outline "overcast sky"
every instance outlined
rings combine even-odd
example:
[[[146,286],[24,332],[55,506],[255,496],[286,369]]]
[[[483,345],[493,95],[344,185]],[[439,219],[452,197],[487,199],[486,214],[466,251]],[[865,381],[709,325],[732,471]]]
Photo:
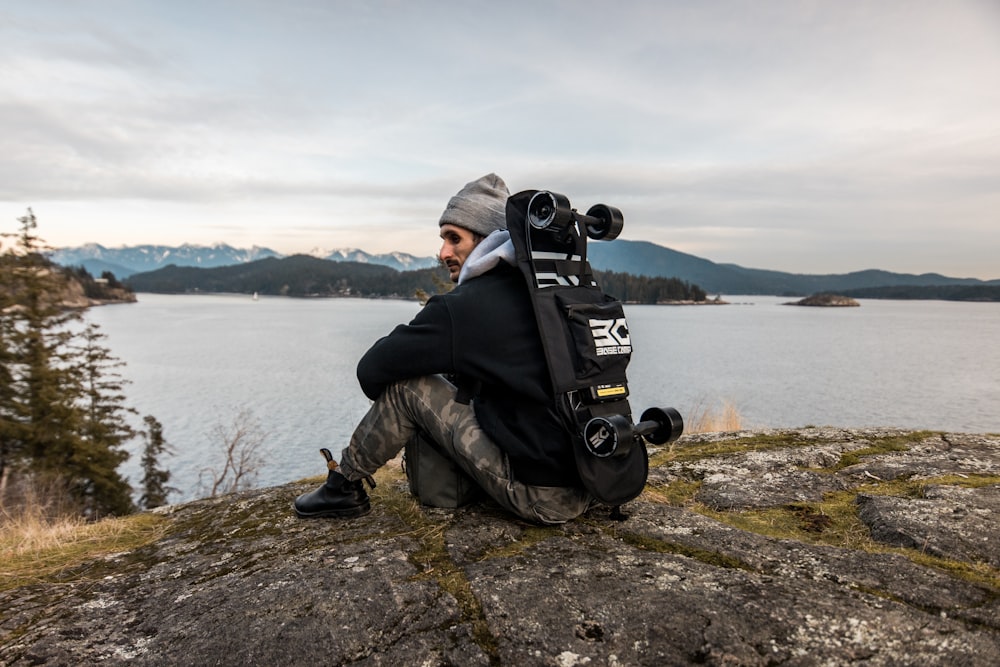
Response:
[[[40,235],[53,246],[212,243],[266,246],[283,253],[347,247],[433,256],[438,247],[436,222],[449,197],[468,181],[495,170],[514,191],[532,188],[564,192],[581,211],[598,202],[620,207],[626,220],[622,238],[652,242],[718,262],[800,273],[842,273],[869,268],[1000,279],[1000,0],[492,1],[442,1],[0,0],[0,231],[13,231],[29,205],[38,217]]]

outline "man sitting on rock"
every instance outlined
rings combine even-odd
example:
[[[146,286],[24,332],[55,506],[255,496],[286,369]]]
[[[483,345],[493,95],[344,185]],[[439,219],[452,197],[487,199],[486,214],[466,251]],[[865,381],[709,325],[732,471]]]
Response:
[[[375,402],[353,433],[349,446],[341,454],[340,464],[330,460],[328,478],[321,488],[296,498],[294,509],[302,517],[356,517],[370,511],[370,500],[361,482],[397,455],[409,440],[421,433],[449,457],[495,501],[518,516],[537,523],[558,524],[584,513],[592,501],[577,475],[569,433],[558,416],[528,288],[516,265],[513,246],[506,228],[505,206],[509,193],[504,181],[493,173],[467,184],[450,200],[439,222],[442,246],[438,256],[457,285],[450,293],[432,297],[409,324],[401,325],[375,343],[360,360],[357,373],[363,392]]]

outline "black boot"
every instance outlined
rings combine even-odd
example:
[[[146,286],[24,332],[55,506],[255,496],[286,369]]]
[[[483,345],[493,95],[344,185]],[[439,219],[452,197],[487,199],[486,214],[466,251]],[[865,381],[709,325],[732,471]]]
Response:
[[[370,511],[370,501],[361,481],[350,481],[335,469],[337,465],[329,451],[325,449],[320,449],[327,461],[329,472],[325,484],[314,491],[299,496],[294,503],[294,510],[301,517],[356,517],[366,514]],[[375,483],[368,481],[373,487]]]

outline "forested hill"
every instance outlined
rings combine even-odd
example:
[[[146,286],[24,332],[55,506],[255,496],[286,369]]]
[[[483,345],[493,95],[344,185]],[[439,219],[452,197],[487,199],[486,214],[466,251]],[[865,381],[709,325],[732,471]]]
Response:
[[[447,290],[451,284],[446,270],[441,267],[401,272],[386,266],[352,262],[331,261],[306,255],[294,255],[280,259],[271,257],[243,264],[213,268],[180,267],[171,265],[154,271],[132,275],[127,282],[136,292],[167,293],[236,293],[306,297],[350,296],[376,298],[415,298],[420,294],[434,294]],[[596,272],[597,279],[608,293],[624,301],[639,303],[654,303],[670,301],[705,301],[705,292],[699,287],[675,278],[650,278],[610,272]]]
[[[385,266],[348,262],[334,262],[306,255],[295,255],[280,259],[271,257],[243,264],[212,268],[201,268],[171,265],[154,271],[131,275],[126,282],[138,292],[169,293],[239,293],[304,297],[315,296],[412,297],[417,289],[432,293],[448,281],[447,272],[440,268],[401,272]]]
[[[1000,279],[986,281],[970,278],[953,278],[934,273],[904,274],[872,269],[842,274],[796,274],[770,270],[747,268],[733,264],[718,264],[712,261],[646,242],[618,239],[611,243],[589,243],[588,258],[595,269],[627,272],[633,274],[653,276],[675,276],[699,285],[711,294],[747,294],[806,295],[821,292],[832,292],[843,294],[848,290],[893,286],[916,287],[954,285],[976,286],[991,285],[1000,287]],[[936,296],[925,296],[916,298],[932,299],[943,298]],[[892,297],[878,297],[874,296],[864,298],[896,298]]]
[[[894,286],[844,290],[842,295],[857,298],[887,299],[900,300],[936,300],[961,301],[1000,302],[1000,285],[989,284],[985,285],[956,285]]]

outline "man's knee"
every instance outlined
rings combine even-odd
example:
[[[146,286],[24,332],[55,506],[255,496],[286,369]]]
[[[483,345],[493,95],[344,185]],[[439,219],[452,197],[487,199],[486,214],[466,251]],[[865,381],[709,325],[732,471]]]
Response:
[[[443,408],[455,402],[456,387],[441,375],[432,375],[401,380],[388,385],[378,400],[384,399],[388,397],[391,401],[400,403],[408,407],[413,414],[429,410],[440,413]]]

